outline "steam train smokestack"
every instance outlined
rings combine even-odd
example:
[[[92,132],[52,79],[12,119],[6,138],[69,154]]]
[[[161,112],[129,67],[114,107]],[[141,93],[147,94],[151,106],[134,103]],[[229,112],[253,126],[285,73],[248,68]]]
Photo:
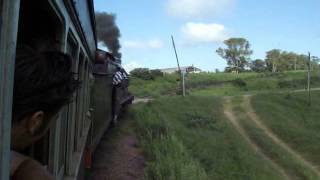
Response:
[[[98,38],[98,40],[104,43],[107,48],[108,48],[112,55],[118,59],[121,59],[121,53],[119,52],[121,47],[119,39],[121,37],[120,30],[116,24],[115,19],[116,21],[116,16],[115,14],[111,14],[104,12],[96,12],[96,27]]]

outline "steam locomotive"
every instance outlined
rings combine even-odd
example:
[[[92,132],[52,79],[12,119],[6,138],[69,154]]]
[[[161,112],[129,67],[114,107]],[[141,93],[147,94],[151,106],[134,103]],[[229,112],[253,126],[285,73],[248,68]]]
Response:
[[[27,154],[42,163],[54,175],[55,179],[82,179],[87,161],[99,142],[102,136],[110,125],[116,122],[123,109],[132,102],[133,96],[128,92],[129,76],[114,57],[109,53],[98,49],[95,26],[95,17],[93,0],[35,0],[31,1],[25,0],[0,0],[0,58],[0,176],[1,180],[9,179],[10,165],[10,138],[14,66],[15,50],[18,45],[41,38],[43,46],[54,47],[70,55],[73,59],[73,70],[82,84],[81,88],[74,94],[75,101],[61,110],[58,120],[43,139],[29,149]],[[119,84],[115,78],[116,73],[121,73],[122,78]]]

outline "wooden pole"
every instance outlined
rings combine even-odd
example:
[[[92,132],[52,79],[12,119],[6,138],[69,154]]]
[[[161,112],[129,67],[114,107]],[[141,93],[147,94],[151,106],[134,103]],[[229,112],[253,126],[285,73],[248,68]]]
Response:
[[[185,86],[184,71],[183,73],[180,67],[179,60],[175,44],[174,38],[175,37],[171,36],[173,46],[177,62],[178,69],[180,76],[180,82],[182,91],[182,95],[185,96]]]
[[[187,73],[183,71],[182,74],[182,87],[183,89],[182,90],[184,98],[186,94],[185,85],[185,73]]]
[[[179,60],[176,48],[174,38],[175,37],[171,36],[173,46],[175,53],[176,58],[178,67],[178,70],[181,74],[180,63],[179,65]]]
[[[309,51],[309,58],[308,73],[308,103],[310,107],[311,105],[311,81],[310,83],[311,79],[311,55]]]

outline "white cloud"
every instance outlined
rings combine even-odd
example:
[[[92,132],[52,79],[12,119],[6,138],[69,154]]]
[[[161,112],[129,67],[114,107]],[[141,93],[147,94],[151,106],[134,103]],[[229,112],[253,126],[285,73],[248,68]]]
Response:
[[[144,67],[138,63],[133,61],[134,62],[130,62],[128,63],[123,65],[123,67],[128,73],[134,69],[137,68],[139,68]]]
[[[163,47],[164,45],[162,41],[158,39],[152,39],[154,40],[150,40],[148,43],[149,47],[154,49],[158,49]]]
[[[181,30],[187,44],[192,44],[213,43],[217,43],[222,42],[228,38],[228,34],[224,25],[211,23],[213,24],[197,23],[189,22],[183,26]]]
[[[211,17],[231,11],[234,5],[236,0],[167,0],[167,10],[169,14],[176,17],[185,18],[202,18]]]
[[[125,48],[134,49],[161,49],[164,45],[164,44],[160,39],[156,38],[154,39],[149,40],[145,41],[137,40],[134,41],[130,40],[124,41],[124,43],[123,43]]]

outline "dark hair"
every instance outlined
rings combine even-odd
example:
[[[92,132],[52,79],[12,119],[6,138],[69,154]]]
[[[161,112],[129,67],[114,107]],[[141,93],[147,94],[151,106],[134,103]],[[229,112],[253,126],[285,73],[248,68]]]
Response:
[[[79,86],[79,82],[74,78],[74,74],[72,71],[72,61],[69,55],[56,51],[47,51],[41,52],[33,50],[34,49],[23,47],[25,48],[18,48],[16,57],[13,99],[13,121],[17,122],[37,111],[43,111],[47,115],[53,115],[58,112],[61,108],[72,100],[73,94]]]

